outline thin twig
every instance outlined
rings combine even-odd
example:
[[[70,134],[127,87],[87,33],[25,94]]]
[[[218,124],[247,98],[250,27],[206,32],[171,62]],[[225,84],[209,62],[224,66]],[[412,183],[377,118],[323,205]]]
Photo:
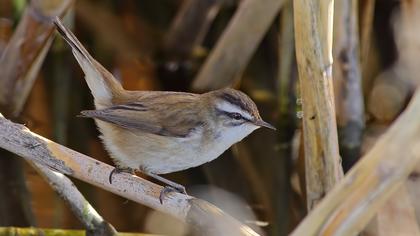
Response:
[[[117,235],[117,232],[112,225],[105,221],[83,196],[69,178],[58,172],[52,170],[40,164],[32,162],[29,162],[46,181],[60,196],[70,207],[72,211],[82,224],[83,224],[87,231],[87,235],[105,235],[109,236],[113,235]]]

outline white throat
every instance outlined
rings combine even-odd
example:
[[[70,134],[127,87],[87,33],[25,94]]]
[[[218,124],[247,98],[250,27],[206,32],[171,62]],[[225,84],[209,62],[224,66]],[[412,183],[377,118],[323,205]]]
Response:
[[[224,143],[226,145],[226,149],[230,147],[232,145],[240,141],[251,133],[255,130],[259,128],[259,127],[252,124],[246,123],[244,124],[239,126],[229,127],[225,127],[221,129],[217,136],[215,141],[218,142]]]
[[[230,147],[234,144],[240,141],[251,133],[260,127],[250,124],[244,124],[244,125],[233,127],[225,127],[219,130],[219,132],[214,134],[214,139],[207,145],[207,149],[205,152],[209,162],[210,161],[218,157]]]

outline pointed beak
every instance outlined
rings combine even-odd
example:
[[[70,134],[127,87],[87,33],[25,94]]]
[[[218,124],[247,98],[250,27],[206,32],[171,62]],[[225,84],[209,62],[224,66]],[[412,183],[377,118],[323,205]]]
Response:
[[[262,120],[258,120],[254,121],[254,124],[261,127],[265,127],[273,130],[276,130],[276,128],[272,125]]]

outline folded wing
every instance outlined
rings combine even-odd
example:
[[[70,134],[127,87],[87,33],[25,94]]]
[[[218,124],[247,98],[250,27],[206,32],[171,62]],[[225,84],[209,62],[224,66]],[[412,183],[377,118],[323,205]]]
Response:
[[[150,107],[138,102],[122,104],[112,106],[105,109],[97,110],[87,110],[81,112],[81,116],[92,118],[111,123],[119,127],[135,131],[139,131],[163,136],[167,136],[185,138],[198,129],[203,127],[204,123],[198,119],[198,115],[193,113],[194,110],[183,107],[178,107],[175,105],[170,109],[165,106],[156,106]]]

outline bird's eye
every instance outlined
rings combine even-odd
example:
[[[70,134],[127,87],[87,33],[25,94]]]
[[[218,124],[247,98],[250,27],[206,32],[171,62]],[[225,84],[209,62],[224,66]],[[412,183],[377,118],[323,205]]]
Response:
[[[241,114],[237,113],[232,113],[230,114],[231,118],[232,118],[236,120],[241,120],[242,118]]]

